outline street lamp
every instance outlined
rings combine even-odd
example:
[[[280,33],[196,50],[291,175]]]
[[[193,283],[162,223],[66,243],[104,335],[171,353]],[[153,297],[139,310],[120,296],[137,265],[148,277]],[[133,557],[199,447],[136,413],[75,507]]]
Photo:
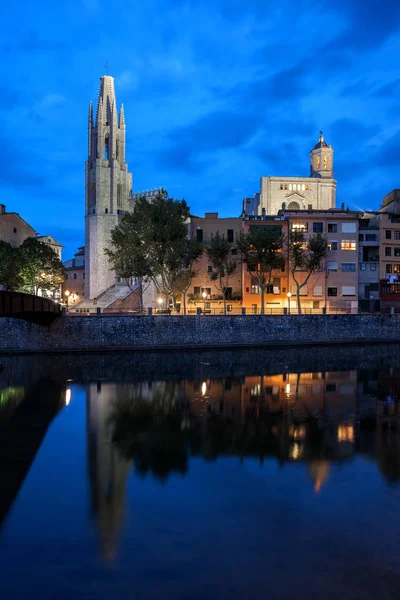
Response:
[[[163,303],[163,300],[160,296],[157,300],[159,307],[159,312],[161,312],[161,308]]]
[[[66,308],[68,312],[68,302],[70,294],[71,293],[67,290],[65,291],[66,301]]]
[[[289,292],[287,293],[288,303],[288,314],[290,314],[290,300],[292,295],[291,292]]]
[[[204,303],[204,315],[205,313],[205,305],[206,307],[205,303],[207,296],[207,294],[204,290],[202,294],[202,295]]]

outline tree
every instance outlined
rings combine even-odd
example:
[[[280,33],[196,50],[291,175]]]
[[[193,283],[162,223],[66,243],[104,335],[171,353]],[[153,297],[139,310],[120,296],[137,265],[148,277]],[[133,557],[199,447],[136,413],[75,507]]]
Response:
[[[139,297],[140,309],[143,310],[144,306],[143,299],[144,291],[149,287],[151,280],[148,274],[148,270],[146,256],[142,245],[140,236],[138,234],[134,214],[126,213],[122,219],[120,225],[111,231],[111,241],[113,249],[106,249],[105,251],[118,277],[121,277],[126,283]]]
[[[207,254],[213,268],[213,271],[210,276],[210,279],[215,282],[217,287],[223,293],[224,309],[224,314],[226,314],[226,292],[229,285],[229,277],[232,275],[236,268],[236,263],[232,255],[232,244],[217,232],[216,235],[211,237],[211,242],[207,250]]]
[[[289,267],[293,280],[296,285],[296,290],[298,313],[302,314],[300,296],[300,291],[302,287],[306,285],[309,279],[314,272],[320,268],[322,260],[326,257],[327,251],[327,239],[320,233],[314,233],[306,242],[303,232],[297,231],[291,231],[289,235],[288,245],[289,263]],[[301,282],[298,281],[297,277],[299,270],[307,273],[306,278]]]
[[[180,259],[176,266],[174,280],[175,280],[174,287],[182,294],[183,300],[183,312],[186,316],[186,298],[187,292],[191,284],[193,277],[195,277],[198,271],[195,269],[195,265],[203,253],[203,246],[197,240],[189,239],[185,239],[182,245],[180,253]]]
[[[281,228],[272,227],[256,226],[247,233],[241,233],[238,240],[238,247],[240,251],[243,263],[245,263],[250,274],[252,282],[260,288],[261,302],[261,314],[265,313],[264,296],[266,291],[270,288],[273,271],[282,270],[285,265],[285,260],[282,253],[283,239]]]
[[[166,190],[161,190],[152,197],[141,196],[136,200],[132,214],[126,214],[123,218],[121,224],[112,232],[112,249],[105,250],[113,266],[127,277],[142,277],[151,281],[159,293],[165,296],[168,304],[170,296],[175,303],[174,293],[178,283],[182,288],[182,282],[192,278],[194,259],[188,243],[188,224],[190,212],[185,200],[177,200],[170,198]]]
[[[4,290],[13,291],[18,290],[22,285],[23,281],[20,273],[21,269],[21,264],[19,248],[15,248],[5,241],[0,240],[0,285]]]
[[[18,249],[20,264],[20,275],[22,280],[20,287],[21,291],[34,294],[37,294],[40,288],[43,292],[54,292],[58,290],[65,279],[65,271],[62,262],[50,246],[39,241],[34,238],[27,238]]]

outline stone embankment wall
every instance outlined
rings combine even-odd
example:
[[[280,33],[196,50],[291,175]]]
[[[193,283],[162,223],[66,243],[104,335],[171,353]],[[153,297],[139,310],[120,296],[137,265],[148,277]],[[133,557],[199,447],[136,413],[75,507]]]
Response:
[[[255,315],[241,316],[125,316],[121,317],[101,315],[97,316],[66,316],[58,318],[51,326],[45,327],[18,319],[0,317],[0,352],[67,351],[145,350],[190,348],[197,349],[274,346],[300,344],[319,344],[400,341],[400,315],[305,315],[259,316]]]

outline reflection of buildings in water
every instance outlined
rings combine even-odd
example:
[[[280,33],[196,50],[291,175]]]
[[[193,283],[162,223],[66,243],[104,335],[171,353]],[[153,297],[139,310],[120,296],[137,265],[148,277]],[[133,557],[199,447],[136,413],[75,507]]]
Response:
[[[117,552],[117,540],[119,532],[125,513],[125,488],[127,475],[129,468],[129,462],[122,458],[118,450],[111,442],[112,433],[109,421],[113,409],[118,398],[126,392],[125,386],[119,384],[98,382],[89,384],[87,388],[87,430],[88,452],[88,472],[90,483],[92,513],[96,521],[100,533],[103,556],[107,559],[113,559]]]
[[[321,490],[323,485],[329,477],[330,465],[330,461],[322,459],[316,460],[311,460],[309,464],[309,470],[310,476],[314,484],[314,491],[318,494]]]
[[[396,482],[400,480],[400,395],[399,391],[394,389],[394,385],[388,385],[385,391],[391,392],[377,400],[376,435],[376,453],[380,469],[386,478],[391,482]]]

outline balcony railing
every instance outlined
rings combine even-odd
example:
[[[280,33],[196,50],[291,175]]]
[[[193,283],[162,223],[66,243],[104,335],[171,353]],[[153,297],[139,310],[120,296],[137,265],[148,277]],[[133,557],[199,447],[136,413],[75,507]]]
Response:
[[[392,295],[396,294],[400,295],[400,281],[395,282],[391,283],[387,280],[381,280],[380,285],[380,290],[381,296],[386,295]]]

